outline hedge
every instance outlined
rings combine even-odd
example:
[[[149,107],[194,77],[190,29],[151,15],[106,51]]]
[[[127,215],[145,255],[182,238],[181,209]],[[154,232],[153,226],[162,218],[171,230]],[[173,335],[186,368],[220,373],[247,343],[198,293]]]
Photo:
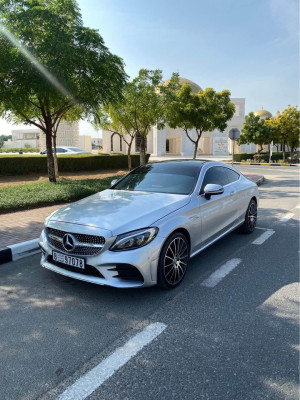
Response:
[[[264,153],[242,153],[234,154],[234,161],[239,162],[249,160],[254,161],[254,156],[257,155],[261,160],[261,162],[269,162],[269,153],[268,153],[262,152]],[[273,163],[274,162],[284,159],[283,158],[283,153],[281,152],[273,152],[271,158]],[[286,151],[285,156],[285,160],[286,158],[290,157],[290,153]]]
[[[58,168],[60,172],[70,172],[89,171],[111,169],[128,169],[128,160],[127,155],[122,155],[119,154],[115,155],[80,155],[58,156]],[[32,173],[47,173],[47,155],[28,155],[24,154],[22,155],[10,155],[0,156],[0,175],[20,175]],[[140,161],[140,154],[135,154],[131,156],[132,158],[132,167],[138,166]],[[148,162],[150,154],[146,154],[146,161]]]
[[[21,149],[23,153],[40,153],[40,149],[38,148],[0,148],[0,153],[19,153],[19,152]]]

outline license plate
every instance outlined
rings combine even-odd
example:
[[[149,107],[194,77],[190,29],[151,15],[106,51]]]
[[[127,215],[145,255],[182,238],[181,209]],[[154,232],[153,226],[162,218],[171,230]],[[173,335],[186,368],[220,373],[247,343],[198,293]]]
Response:
[[[53,251],[52,254],[53,261],[59,262],[70,266],[73,267],[83,269],[85,268],[85,260],[83,259],[67,255],[66,255]]]

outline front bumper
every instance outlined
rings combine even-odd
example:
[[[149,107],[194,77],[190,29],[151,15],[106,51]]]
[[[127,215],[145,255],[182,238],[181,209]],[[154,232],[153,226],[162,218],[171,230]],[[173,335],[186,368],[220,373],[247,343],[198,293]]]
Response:
[[[49,243],[44,230],[43,230],[39,240],[39,245],[42,251],[41,264],[43,267],[60,274],[76,279],[97,284],[120,288],[128,288],[154,286],[157,282],[157,265],[161,247],[163,242],[162,238],[157,236],[151,243],[139,249],[116,252],[110,251],[109,248],[115,239],[115,237],[107,239],[106,243],[102,250],[98,255],[92,256],[83,256],[73,255],[75,257],[84,258],[87,267],[84,272],[79,269],[67,267],[60,263],[57,263],[52,260],[52,250],[60,253],[72,256],[72,254],[57,249]],[[129,270],[129,274],[123,272]],[[93,270],[93,273],[88,272]]]

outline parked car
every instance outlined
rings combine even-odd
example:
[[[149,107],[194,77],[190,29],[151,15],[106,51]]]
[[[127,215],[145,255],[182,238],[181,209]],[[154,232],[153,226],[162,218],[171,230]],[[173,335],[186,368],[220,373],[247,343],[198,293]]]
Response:
[[[173,288],[182,282],[188,268],[189,260],[214,242],[238,227],[245,233],[253,233],[257,218],[258,192],[257,185],[249,180],[234,168],[224,163],[191,161],[173,161],[149,164],[136,168],[118,181],[113,181],[111,188],[71,204],[56,211],[47,218],[39,242],[42,252],[41,265],[49,270],[84,281],[121,288],[148,286],[157,284],[164,288]]]
[[[60,146],[61,147],[56,147],[56,151],[57,155],[66,154],[64,155],[79,154],[90,154],[92,153],[83,149],[78,148],[78,147]],[[39,154],[47,154],[47,150],[46,149]],[[54,152],[54,147],[53,150]]]

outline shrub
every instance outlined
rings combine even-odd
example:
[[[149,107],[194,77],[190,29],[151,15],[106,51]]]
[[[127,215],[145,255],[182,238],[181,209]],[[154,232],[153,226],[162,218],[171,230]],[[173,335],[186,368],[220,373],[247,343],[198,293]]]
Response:
[[[40,151],[40,149],[38,148],[24,147],[26,148],[0,148],[0,153],[19,153],[20,149],[21,151],[22,149],[23,153],[39,153]]]
[[[234,154],[233,159],[234,157],[234,161],[239,162],[240,162],[245,159],[247,160],[249,159],[253,160],[253,157],[255,153],[236,153],[238,154]]]
[[[128,160],[127,155],[122,155],[118,154],[114,155],[89,155],[84,154],[80,155],[58,156],[58,167],[60,172],[73,172],[112,169],[128,169]],[[21,155],[14,155],[0,156],[0,175],[21,175],[31,173],[47,173],[47,159],[46,155],[28,155],[25,154]],[[132,166],[135,167],[139,165],[139,155],[132,155]],[[148,153],[146,159],[148,163],[150,155]]]
[[[260,152],[262,153],[242,153],[234,154],[234,161],[239,162],[240,162],[245,159],[248,161],[253,162],[264,162],[268,163],[269,161],[269,153],[265,152]],[[272,155],[272,161],[270,161],[274,163],[278,162],[283,159],[283,153],[281,152],[273,152]],[[285,157],[287,161],[289,156],[290,158],[290,153],[286,151],[285,156]],[[300,157],[295,154],[296,161]]]

